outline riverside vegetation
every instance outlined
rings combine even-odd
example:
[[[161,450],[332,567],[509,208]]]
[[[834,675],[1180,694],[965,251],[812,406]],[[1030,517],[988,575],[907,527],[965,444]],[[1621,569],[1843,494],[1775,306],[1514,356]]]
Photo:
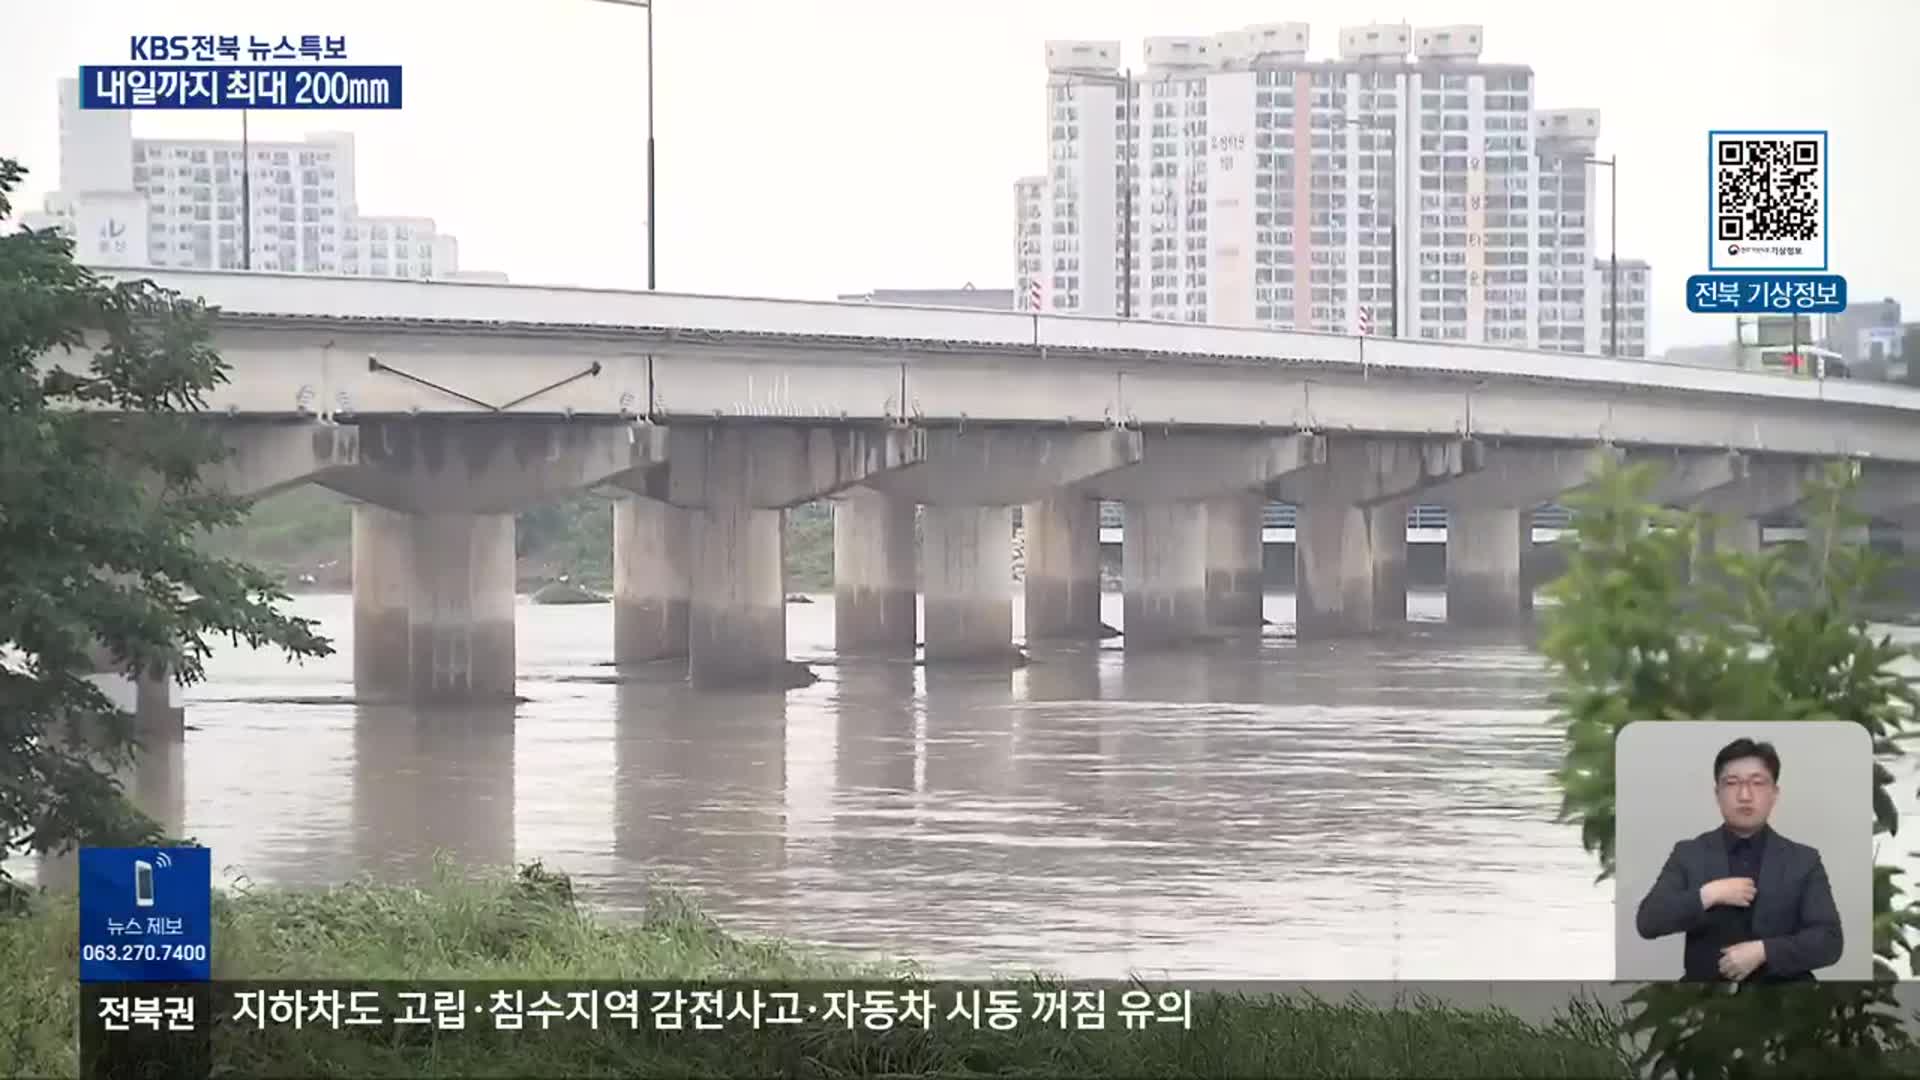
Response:
[[[205,547],[214,554],[259,566],[299,589],[341,590],[350,584],[351,507],[342,495],[308,484],[257,502],[244,522],[209,535]],[[604,594],[612,588],[612,500],[583,493],[556,500],[516,515],[516,538],[520,588],[530,592],[552,582],[564,580]],[[831,588],[833,567],[831,512],[826,502],[815,502],[790,510],[785,537],[788,587],[801,593]]]
[[[1696,541],[1715,524],[1707,517],[1658,507],[1648,498],[1658,475],[1648,466],[1610,469],[1590,491],[1569,500],[1575,512],[1566,573],[1550,586],[1542,649],[1560,678],[1556,722],[1565,729],[1564,763],[1555,776],[1564,794],[1562,819],[1579,822],[1581,841],[1607,879],[1615,868],[1615,741],[1626,724],[1718,719],[1760,726],[1769,721],[1819,721],[1860,725],[1870,736],[1876,761],[1871,783],[1876,835],[1894,836],[1899,825],[1889,766],[1913,735],[1920,695],[1901,667],[1913,654],[1871,627],[1874,602],[1883,595],[1891,561],[1876,551],[1838,539],[1865,521],[1848,507],[1858,467],[1836,463],[1811,490],[1807,501],[1810,542],[1796,541],[1755,554],[1722,551],[1702,560]],[[1630,1030],[1645,1039],[1635,1070],[1644,1076],[1920,1076],[1920,1053],[1892,989],[1897,964],[1920,976],[1920,907],[1907,898],[1894,865],[1875,866],[1872,932],[1876,983],[1824,983],[1752,993],[1727,985],[1651,985],[1632,995]]]
[[[1620,1016],[1580,999],[1550,1023],[1528,1023],[1498,1011],[1466,1011],[1431,1002],[1395,1009],[1347,1001],[1196,993],[1191,1030],[1074,1032],[1028,1023],[1005,1033],[947,1026],[875,1032],[816,1025],[758,1033],[737,1024],[722,1032],[618,1034],[576,1026],[550,1033],[397,1033],[390,1027],[237,1034],[215,1045],[216,1062],[235,1075],[343,1077],[409,1075],[967,1076],[1622,1077],[1630,1076],[1616,1042]],[[776,941],[752,940],[723,931],[680,893],[658,888],[643,917],[615,923],[583,908],[568,879],[531,864],[514,873],[464,870],[443,861],[423,887],[356,883],[325,890],[235,888],[216,895],[214,978],[221,980],[614,980],[857,984],[924,977],[911,963],[854,961]],[[0,1014],[0,1076],[76,1075],[77,910],[69,898],[42,897],[30,914],[0,921]]]

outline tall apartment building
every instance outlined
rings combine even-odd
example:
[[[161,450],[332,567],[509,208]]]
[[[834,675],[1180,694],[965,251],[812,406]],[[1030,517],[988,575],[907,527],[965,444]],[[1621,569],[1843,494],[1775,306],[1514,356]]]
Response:
[[[1309,26],[1279,22],[1206,37],[1155,37],[1144,42],[1144,71],[1122,69],[1119,41],[1058,41],[1047,44],[1048,173],[1016,182],[1019,281],[1038,283],[1044,310],[1171,320],[1355,332],[1365,311],[1375,334],[1598,353],[1607,345],[1591,218],[1600,180],[1594,154],[1600,119],[1594,110],[1537,111],[1532,69],[1482,61],[1482,28],[1373,25],[1341,30],[1337,59],[1308,59]],[[1621,342],[1646,341],[1644,302],[1638,332],[1622,327]]]
[[[1618,320],[1618,355],[1625,357],[1647,357],[1649,346],[1647,338],[1650,268],[1644,260],[1621,258],[1617,265],[1620,299],[1616,317],[1612,302],[1613,293],[1612,278],[1614,268],[1604,254],[1593,263],[1593,270],[1598,279],[1599,303],[1595,314],[1599,322],[1603,352],[1614,352],[1610,343],[1614,318]]]
[[[360,215],[355,198],[355,150],[351,134],[317,134],[297,142],[221,140],[137,139],[131,133],[131,112],[80,109],[78,82],[64,79],[59,86],[61,188],[47,197],[43,211],[22,216],[29,227],[60,227],[75,238],[78,258],[96,264],[239,270],[249,263],[243,252],[251,248],[251,269],[400,278],[442,278],[458,274],[458,244],[429,218]],[[250,182],[243,186],[243,170],[251,170]]]
[[[1015,184],[1016,250],[1016,307],[1022,310],[1034,310],[1041,294],[1031,286],[1039,280],[1045,264],[1045,225],[1048,219],[1046,207],[1047,181],[1044,176],[1021,177]]]

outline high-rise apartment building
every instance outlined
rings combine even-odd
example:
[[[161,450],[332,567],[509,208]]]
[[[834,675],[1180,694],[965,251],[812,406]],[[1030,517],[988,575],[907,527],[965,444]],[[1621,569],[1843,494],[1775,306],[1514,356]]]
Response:
[[[128,111],[81,110],[77,81],[63,80],[59,88],[61,189],[47,197],[44,211],[23,216],[29,226],[62,228],[75,238],[78,257],[94,264],[227,269],[250,267],[255,270],[405,278],[446,278],[458,273],[458,243],[428,218],[360,215],[356,204],[354,139],[345,133],[315,134],[299,142],[223,140],[134,139]]]
[[[1044,305],[1038,285],[1045,264],[1046,237],[1044,229],[1047,218],[1046,206],[1047,184],[1045,177],[1021,177],[1015,184],[1016,208],[1016,307],[1022,310],[1036,310]]]
[[[1607,343],[1591,216],[1603,166],[1593,161],[1600,121],[1595,110],[1537,111],[1532,69],[1482,60],[1482,28],[1373,25],[1341,30],[1337,59],[1308,59],[1308,25],[1280,22],[1204,37],[1156,37],[1143,43],[1144,70],[1124,69],[1119,41],[1058,41],[1047,44],[1048,173],[1016,182],[1019,281],[1037,282],[1045,310],[1354,333],[1366,313],[1375,334],[1600,353]]]
[[[1598,351],[1630,358],[1649,356],[1648,323],[1650,267],[1643,259],[1619,259],[1617,266],[1620,300],[1616,310],[1612,302],[1613,290],[1611,281],[1615,268],[1603,254],[1592,266],[1598,281],[1599,304],[1596,311],[1603,348]],[[1613,321],[1618,318],[1618,350],[1612,349]]]

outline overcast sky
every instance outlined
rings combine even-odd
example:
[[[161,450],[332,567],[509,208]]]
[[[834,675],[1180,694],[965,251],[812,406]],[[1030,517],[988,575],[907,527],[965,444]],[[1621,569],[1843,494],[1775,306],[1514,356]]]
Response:
[[[656,19],[661,289],[817,298],[874,288],[1012,284],[1012,179],[1044,170],[1043,42],[1060,37],[1120,39],[1135,60],[1143,36],[1217,31],[1284,19],[1310,22],[1314,58],[1332,55],[1339,26],[1372,20],[1485,25],[1486,59],[1532,65],[1538,106],[1601,109],[1601,155],[1620,155],[1620,254],[1653,262],[1655,347],[1726,339],[1729,318],[1685,313],[1683,279],[1705,269],[1706,133],[1711,127],[1831,129],[1831,265],[1858,300],[1891,295],[1920,309],[1914,108],[1920,101],[1920,0],[1626,0],[1606,5],[1545,0],[1405,0],[1389,5],[1318,0],[970,0],[660,0]],[[349,130],[358,137],[358,199],[363,213],[429,215],[460,240],[463,268],[504,270],[517,282],[644,288],[644,10],[577,0],[0,0],[0,150],[31,167],[26,206],[57,182],[56,80],[85,63],[127,63],[129,34],[345,35],[350,62],[404,65],[406,106],[399,112],[252,113],[255,138],[297,138],[311,130]],[[136,136],[238,136],[238,114],[143,112],[133,118]]]

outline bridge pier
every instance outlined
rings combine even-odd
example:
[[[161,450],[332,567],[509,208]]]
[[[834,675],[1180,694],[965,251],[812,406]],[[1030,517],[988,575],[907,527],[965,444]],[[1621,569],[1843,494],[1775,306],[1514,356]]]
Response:
[[[691,525],[688,511],[663,502],[635,496],[613,500],[614,588],[614,657],[616,664],[636,664],[688,655],[692,578]]]
[[[93,673],[88,678],[114,705],[134,718],[134,730],[139,737],[180,738],[185,732],[184,708],[181,703],[179,686],[165,673],[142,673],[138,677],[130,676],[103,645],[97,642],[91,651]]]
[[[1263,494],[1252,493],[1209,500],[1205,506],[1207,537],[1206,594],[1209,623],[1221,627],[1257,627],[1263,624],[1264,580],[1264,548],[1262,535],[1265,500]]]
[[[458,702],[513,699],[515,691],[515,548],[513,515],[502,513],[410,513],[362,503],[352,509],[352,555],[354,586],[354,672],[357,697],[371,701]]]
[[[1125,506],[1123,528],[1124,644],[1127,649],[1164,647],[1205,637],[1209,628],[1207,594],[1208,560],[1208,524],[1205,506],[1195,502],[1131,502]]]
[[[794,506],[863,486],[887,472],[923,462],[927,451],[924,431],[806,424],[732,425],[690,425],[668,428],[667,500],[692,510],[693,583],[690,610],[688,680],[697,688],[792,688],[812,680],[804,666],[787,661],[784,562],[785,510]]]
[[[1476,471],[1483,454],[1479,444],[1461,440],[1401,440],[1344,437],[1328,439],[1323,461],[1278,484],[1282,499],[1296,504],[1296,626],[1301,639],[1369,633],[1406,618],[1407,515],[1417,493]]]
[[[1049,639],[1098,640],[1103,634],[1099,563],[1099,502],[1066,491],[1044,500],[1026,504],[1022,512],[1025,531],[1025,635],[1028,643]]]
[[[697,688],[784,686],[795,682],[795,667],[786,660],[786,620],[784,582],[784,510],[755,508],[744,503],[717,502],[692,513],[693,589],[689,627],[689,681]]]
[[[917,627],[915,504],[858,487],[833,502],[834,603],[835,647],[839,653],[902,656],[912,656],[916,647]]]
[[[1610,449],[1483,446],[1477,470],[1437,486],[1431,496],[1450,510],[1446,549],[1448,622],[1473,626],[1497,626],[1520,622],[1532,607],[1532,587],[1525,574],[1525,559],[1532,546],[1532,509],[1588,483],[1618,452]]]
[[[1472,626],[1496,626],[1511,623],[1530,606],[1522,575],[1522,555],[1531,544],[1531,512],[1507,507],[1450,508],[1446,549],[1447,622]]]
[[[1324,460],[1325,441],[1310,435],[1157,433],[1145,440],[1140,462],[1095,479],[1085,487],[1097,497],[1126,503],[1123,551],[1126,603],[1125,645],[1130,648],[1159,646],[1211,635],[1217,626],[1258,624],[1263,553],[1259,532],[1261,507],[1267,488]]]
[[[1012,645],[1011,607],[1012,507],[1029,505],[1027,514],[1028,572],[1028,637],[1098,635],[1098,519],[1070,506],[1074,485],[1142,460],[1141,434],[1127,430],[958,426],[926,429],[923,460],[874,477],[868,486],[889,496],[921,505],[925,658],[930,663],[1014,660],[1019,655]]]
[[[926,506],[923,511],[925,618],[925,658],[928,663],[1011,661],[1017,655],[1012,645],[1011,589],[1012,517],[1011,507]]]
[[[1410,502],[1398,500],[1374,505],[1325,502],[1300,504],[1296,516],[1296,630],[1301,637],[1364,634],[1406,619],[1406,523]]]

